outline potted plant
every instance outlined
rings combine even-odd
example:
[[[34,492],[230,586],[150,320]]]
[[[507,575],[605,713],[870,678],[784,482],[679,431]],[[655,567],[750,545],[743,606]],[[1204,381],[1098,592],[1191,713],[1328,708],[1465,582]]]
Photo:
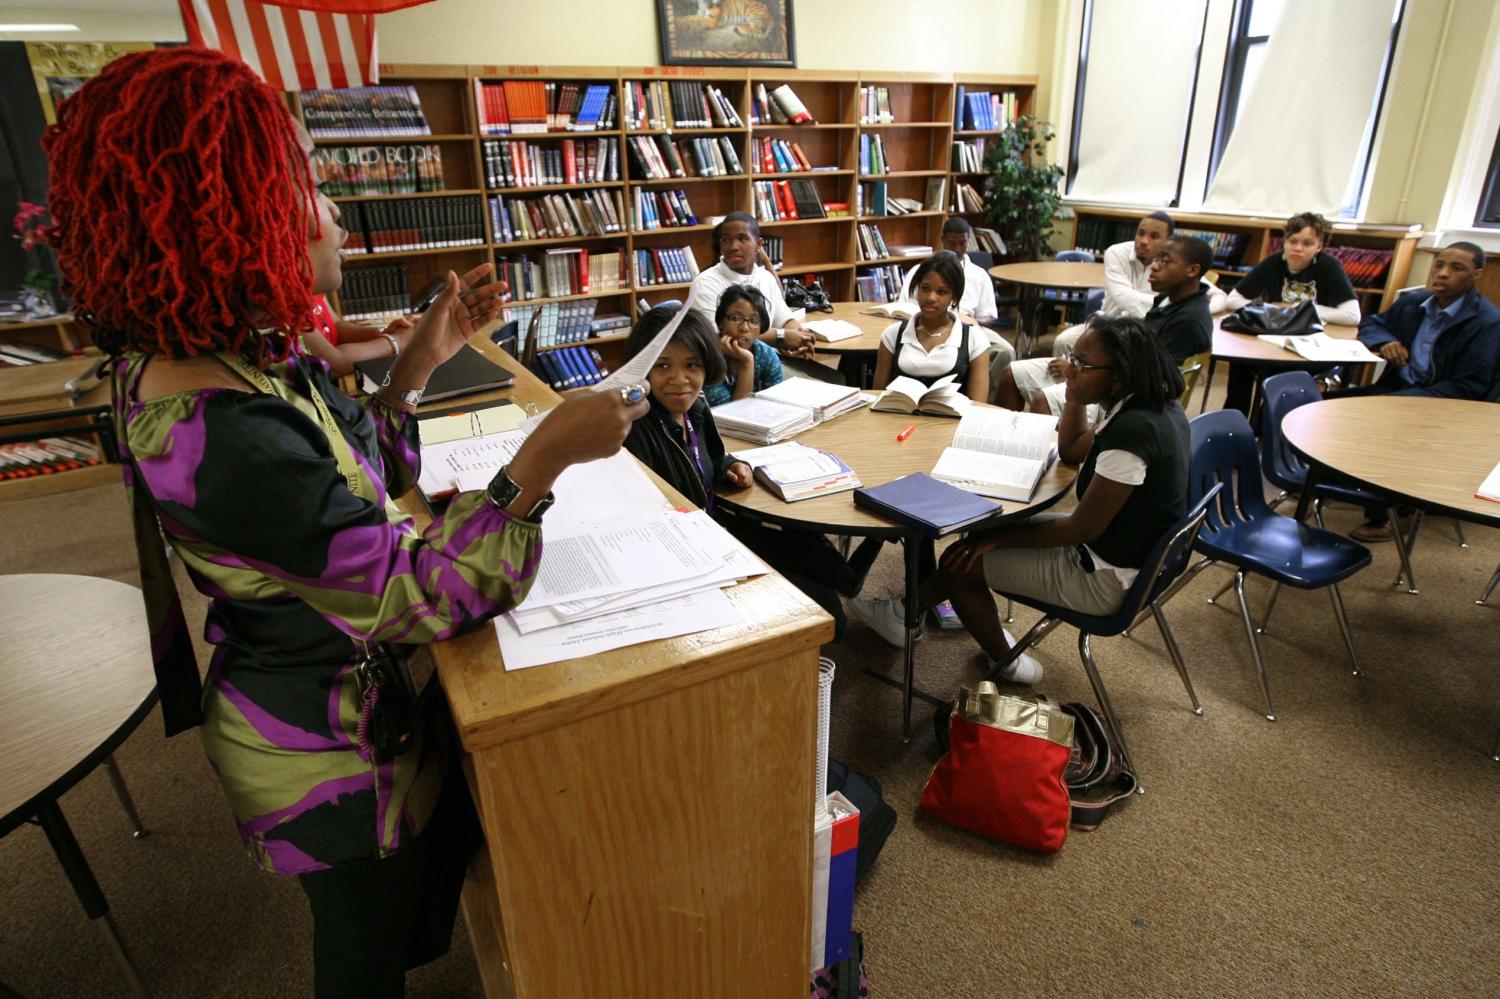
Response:
[[[1050,123],[1028,115],[1020,118],[997,137],[985,159],[986,177],[983,190],[987,224],[999,232],[1013,258],[1019,261],[1031,261],[1053,256],[1055,252],[1049,242],[1061,197],[1058,184],[1063,170],[1046,160],[1047,143],[1056,137]]]
[[[21,301],[32,319],[48,318],[57,314],[58,302],[58,282],[56,270],[52,265],[46,233],[48,223],[46,206],[21,200],[13,220],[13,228],[23,250],[27,255],[30,266],[20,289]]]

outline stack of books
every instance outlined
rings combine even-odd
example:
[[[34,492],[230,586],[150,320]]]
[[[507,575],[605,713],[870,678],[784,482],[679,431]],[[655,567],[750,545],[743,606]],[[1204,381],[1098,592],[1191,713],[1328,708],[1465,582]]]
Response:
[[[784,501],[790,503],[858,488],[862,484],[852,469],[834,454],[793,441],[734,452],[733,457],[751,465],[755,479]]]
[[[988,140],[984,138],[975,138],[968,140],[956,140],[952,144],[951,170],[960,173],[978,173],[984,171],[984,161],[987,151]]]
[[[331,197],[348,196],[400,194],[444,190],[441,148],[436,144],[405,143],[385,146],[333,146],[314,149],[311,158],[322,179],[322,190]]]
[[[981,212],[985,210],[983,198],[977,188],[967,183],[961,183],[956,186],[953,209],[957,212],[962,213]]]
[[[859,175],[882,175],[890,172],[882,136],[877,135],[861,134],[859,140]]]
[[[858,244],[861,260],[875,260],[882,259],[892,256],[877,225],[861,224],[857,227]]]
[[[863,403],[862,394],[857,387],[838,385],[809,378],[794,376],[754,394],[759,398],[802,407],[811,410],[815,423],[823,423],[860,407]]]
[[[859,96],[861,112],[860,117],[860,124],[894,123],[895,119],[893,114],[889,88],[884,86],[871,86],[861,86]]]
[[[970,91],[960,84],[957,88],[955,107],[955,129],[959,131],[997,131],[1014,124],[1017,116],[1017,96],[1014,92],[996,93],[985,91]]]
[[[816,170],[797,142],[779,139],[761,138],[756,141],[761,173],[785,173],[806,172]]]
[[[0,445],[0,482],[53,474],[101,464],[102,460],[98,448],[82,437],[64,436]]]
[[[807,178],[788,181],[756,181],[752,184],[756,217],[760,221],[777,221],[822,218],[826,217],[826,212],[813,182]]]
[[[613,129],[616,112],[616,100],[611,85],[531,80],[508,80],[500,83],[475,82],[475,96],[482,134],[493,135],[545,133],[551,131],[592,131]]]
[[[491,188],[525,187],[618,181],[619,177],[617,145],[612,139],[567,139],[546,147],[535,142],[486,140],[482,145],[486,185]]]
[[[815,118],[788,84],[768,90],[764,84],[757,84],[752,100],[752,124],[768,125],[773,124],[807,125],[816,123]]]
[[[888,264],[870,268],[856,276],[856,299],[862,302],[894,302],[900,299],[904,282],[904,275],[899,265]]]
[[[807,407],[765,399],[753,395],[716,407],[713,412],[714,418],[722,434],[760,444],[770,444],[793,437],[817,424],[812,410]]]

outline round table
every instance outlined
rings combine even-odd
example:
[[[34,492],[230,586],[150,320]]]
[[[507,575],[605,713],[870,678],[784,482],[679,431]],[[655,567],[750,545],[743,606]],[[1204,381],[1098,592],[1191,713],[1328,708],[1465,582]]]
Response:
[[[1019,285],[1023,294],[1019,314],[1022,320],[1015,352],[1018,358],[1028,357],[1035,336],[1031,325],[1025,324],[1025,317],[1034,317],[1043,288],[1057,288],[1072,291],[1083,291],[1105,286],[1104,264],[1080,261],[1074,262],[1042,261],[995,265],[988,270],[989,275],[998,280]]]
[[[58,805],[58,798],[112,754],[152,709],[157,698],[143,597],[138,588],[111,580],[81,576],[40,574],[0,576],[0,749],[6,765],[0,778],[0,837],[34,817],[43,828],[89,917],[99,925],[133,992],[144,996],[144,987],[112,923],[104,896]],[[133,821],[136,817],[115,770],[110,775]]]
[[[901,541],[904,555],[906,640],[904,650],[902,734],[910,736],[914,670],[914,635],[921,616],[916,608],[920,543],[924,536],[915,530],[855,507],[852,492],[842,492],[787,504],[758,483],[747,490],[719,492],[718,506],[741,517],[787,529]],[[877,412],[862,408],[799,434],[795,440],[837,455],[854,470],[865,487],[874,487],[913,472],[931,472],[944,448],[951,444],[960,421],[952,418]],[[1057,462],[1043,475],[1030,502],[1004,501],[1002,512],[982,526],[987,528],[1023,519],[1054,505],[1073,484],[1077,468]],[[760,445],[725,437],[730,452],[747,450]],[[905,441],[898,442],[895,436],[910,424],[916,429]]]
[[[1221,323],[1227,314],[1215,316],[1211,352],[1199,413],[1205,411],[1208,397],[1217,362],[1221,361],[1250,364],[1252,372],[1267,367],[1283,368],[1289,370],[1303,368],[1320,371],[1336,363],[1350,364],[1360,362],[1312,362],[1293,351],[1261,340],[1256,335],[1238,333],[1222,329]],[[1358,326],[1325,324],[1323,332],[1332,339],[1351,340],[1358,338]],[[1259,393],[1260,378],[1256,377],[1251,397],[1250,412],[1254,414]]]

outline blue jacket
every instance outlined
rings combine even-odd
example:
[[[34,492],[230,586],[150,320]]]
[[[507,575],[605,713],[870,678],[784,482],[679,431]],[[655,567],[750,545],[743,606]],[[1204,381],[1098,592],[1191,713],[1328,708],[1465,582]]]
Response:
[[[1466,295],[1452,324],[1436,340],[1432,353],[1432,373],[1428,384],[1408,387],[1400,379],[1395,365],[1389,365],[1379,384],[1399,395],[1416,395],[1492,401],[1500,397],[1500,310],[1475,289]],[[1360,325],[1359,340],[1376,352],[1382,344],[1397,340],[1410,351],[1424,316],[1423,306],[1430,293],[1412,292],[1401,296],[1387,311],[1366,317]]]

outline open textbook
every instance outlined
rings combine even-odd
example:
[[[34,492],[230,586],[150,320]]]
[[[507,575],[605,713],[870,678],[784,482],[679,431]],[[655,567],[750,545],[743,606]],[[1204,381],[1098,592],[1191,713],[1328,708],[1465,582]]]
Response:
[[[734,452],[733,457],[751,465],[755,479],[784,501],[791,502],[853,489],[860,486],[861,482],[851,468],[834,454],[793,441]]]
[[[871,406],[872,411],[883,411],[948,416],[960,416],[970,407],[971,401],[963,392],[954,375],[948,375],[928,386],[919,380],[908,376],[899,376],[894,378]]]
[[[1371,351],[1358,339],[1342,339],[1331,337],[1322,331],[1299,335],[1259,335],[1258,339],[1286,349],[1312,361],[1326,361],[1336,363],[1365,362],[1370,363],[1381,361],[1380,357]]]
[[[933,477],[981,495],[1020,501],[1030,500],[1041,477],[1057,458],[1056,435],[1057,417],[990,407],[973,407],[963,415],[952,444],[941,454],[933,472]]]
[[[814,335],[817,340],[824,342],[834,342],[858,337],[862,335],[863,331],[859,326],[846,320],[834,319],[818,319],[803,323],[802,328]]]

